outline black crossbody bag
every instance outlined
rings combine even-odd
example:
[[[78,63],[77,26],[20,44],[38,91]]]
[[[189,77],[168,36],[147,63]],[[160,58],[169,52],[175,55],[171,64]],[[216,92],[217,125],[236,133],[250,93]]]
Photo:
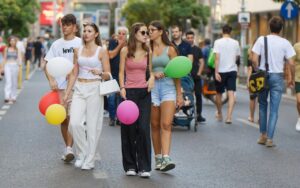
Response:
[[[252,93],[259,93],[263,91],[267,88],[267,78],[268,74],[267,74],[269,70],[268,57],[268,47],[267,38],[265,35],[264,40],[265,58],[265,64],[266,70],[259,70],[256,72],[251,74],[249,80],[249,91]]]

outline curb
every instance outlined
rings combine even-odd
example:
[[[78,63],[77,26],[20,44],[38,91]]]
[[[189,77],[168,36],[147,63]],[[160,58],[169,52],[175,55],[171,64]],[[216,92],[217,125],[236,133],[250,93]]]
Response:
[[[281,96],[285,99],[292,100],[292,101],[296,101],[296,97],[285,93]],[[245,85],[239,84],[236,86],[241,89],[247,90],[247,87]]]

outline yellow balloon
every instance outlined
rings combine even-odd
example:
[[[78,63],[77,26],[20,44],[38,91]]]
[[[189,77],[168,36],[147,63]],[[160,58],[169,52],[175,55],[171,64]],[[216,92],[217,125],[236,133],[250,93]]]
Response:
[[[66,111],[64,107],[62,105],[58,104],[53,104],[49,106],[46,111],[45,116],[48,123],[54,125],[60,125],[66,118]]]

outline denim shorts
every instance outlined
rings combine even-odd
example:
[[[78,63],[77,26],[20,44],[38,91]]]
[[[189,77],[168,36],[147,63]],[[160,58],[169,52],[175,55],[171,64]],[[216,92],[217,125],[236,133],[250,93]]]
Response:
[[[174,80],[171,78],[166,77],[166,78],[155,80],[155,85],[153,89],[151,91],[152,102],[154,106],[160,106],[161,103],[167,101],[176,101],[176,90]]]

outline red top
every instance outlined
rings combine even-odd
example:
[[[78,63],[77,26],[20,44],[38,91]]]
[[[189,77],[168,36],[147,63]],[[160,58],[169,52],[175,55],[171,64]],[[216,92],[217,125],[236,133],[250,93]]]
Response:
[[[147,57],[146,55],[143,59],[138,62],[135,61],[131,58],[127,58],[125,65],[125,75],[126,79],[125,84],[125,88],[147,88],[146,74],[147,64]]]
[[[0,43],[0,53],[4,52],[4,49],[7,47],[5,45],[1,45]]]

